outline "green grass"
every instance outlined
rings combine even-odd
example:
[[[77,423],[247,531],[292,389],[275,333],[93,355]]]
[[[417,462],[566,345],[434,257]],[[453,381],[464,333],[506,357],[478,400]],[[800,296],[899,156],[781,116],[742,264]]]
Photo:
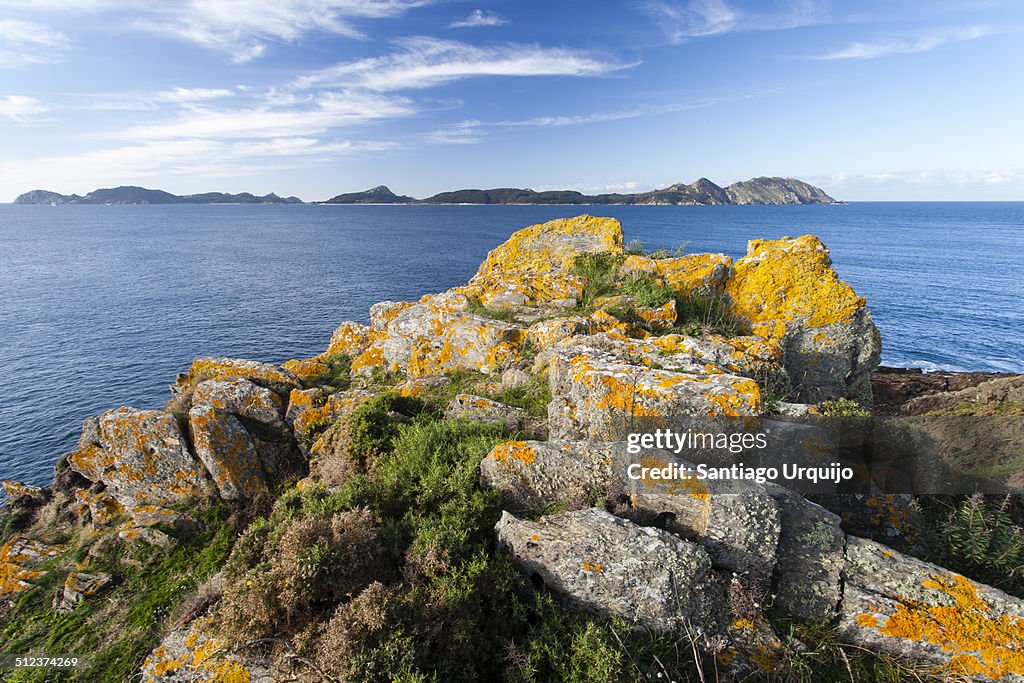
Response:
[[[85,667],[81,670],[47,674],[21,670],[8,681],[78,681],[119,683],[134,679],[143,660],[158,642],[171,616],[186,594],[218,570],[231,552],[234,535],[226,523],[227,512],[219,506],[200,511],[200,531],[180,536],[178,547],[168,553],[149,548],[134,549],[126,544],[116,544],[114,553],[103,556],[90,570],[108,572],[115,578],[110,587],[84,601],[67,615],[58,615],[49,610],[53,594],[63,582],[67,572],[58,569],[61,557],[50,561],[44,566],[50,572],[39,581],[37,587],[18,596],[13,607],[5,616],[5,626],[0,635],[0,652],[19,654],[55,654],[76,655],[85,659]]]
[[[845,398],[840,398],[834,400],[826,401],[820,404],[821,414],[827,417],[869,417],[870,413],[862,408],[862,407],[856,400]]]
[[[474,299],[469,299],[469,305],[468,310],[471,314],[496,320],[505,322],[518,323],[519,321],[513,311],[509,309],[496,309],[488,307],[479,301]]]
[[[327,372],[320,375],[313,384],[330,386],[335,392],[347,390],[351,387],[351,364],[352,360],[350,356],[343,354],[333,354],[322,361],[328,368]]]
[[[492,395],[492,399],[503,403],[524,409],[530,416],[539,418],[547,416],[547,407],[552,399],[549,386],[548,378],[546,373],[540,373],[532,376],[528,382],[520,386],[505,389]]]
[[[615,291],[615,281],[620,267],[624,260],[624,256],[605,253],[598,254],[582,254],[575,256],[573,264],[573,274],[584,277],[586,281],[577,307],[582,311],[592,312],[595,299]]]

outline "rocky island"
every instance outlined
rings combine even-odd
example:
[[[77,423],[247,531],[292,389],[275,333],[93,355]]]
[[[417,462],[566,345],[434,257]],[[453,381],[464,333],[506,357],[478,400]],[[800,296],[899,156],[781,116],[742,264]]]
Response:
[[[98,189],[83,196],[75,195],[65,195],[45,190],[34,190],[18,196],[15,200],[14,204],[53,204],[57,205],[78,204],[260,204],[302,204],[301,200],[294,196],[283,198],[273,193],[262,196],[256,196],[249,193],[234,194],[215,192],[187,195],[176,195],[160,190],[156,190],[133,186],[120,186],[115,188]]]
[[[424,199],[396,195],[386,186],[380,186],[361,192],[340,194],[322,203],[329,204],[471,204],[560,205],[736,205],[759,204],[835,204],[840,203],[818,188],[797,179],[776,177],[758,177],[722,188],[704,177],[690,184],[679,183],[666,188],[640,193],[586,195],[576,191],[564,190],[537,191],[518,188],[501,188],[484,190],[468,189],[440,193]]]
[[[81,654],[84,668],[59,674],[69,680],[218,681],[511,681],[944,679],[1024,680],[1024,591],[997,557],[1020,559],[1020,548],[1004,538],[1021,514],[1006,502],[995,509],[976,497],[953,501],[953,514],[935,513],[909,495],[806,496],[775,483],[624,480],[622,464],[629,461],[620,426],[682,418],[730,420],[777,434],[809,455],[834,433],[829,422],[802,424],[797,417],[868,419],[882,342],[866,304],[833,270],[826,246],[814,236],[750,241],[746,255],[644,253],[626,248],[616,219],[580,216],[523,228],[491,252],[467,284],[414,301],[377,303],[365,323],[341,322],[319,356],[278,364],[203,356],[175,379],[165,410],[117,408],[85,421],[77,449],[61,458],[48,489],[7,482],[0,555],[0,648],[4,653]],[[984,377],[946,404],[1020,401],[1019,385],[993,389]],[[955,539],[973,528],[958,515],[962,505],[989,528],[988,544],[964,554]],[[886,405],[896,411],[915,391],[891,387]],[[646,453],[648,466],[672,460],[671,453]]]

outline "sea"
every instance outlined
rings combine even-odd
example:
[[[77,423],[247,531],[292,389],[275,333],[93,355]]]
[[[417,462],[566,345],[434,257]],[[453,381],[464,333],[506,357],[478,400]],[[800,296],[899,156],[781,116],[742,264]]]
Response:
[[[83,418],[123,405],[158,409],[170,398],[168,387],[196,356],[220,355],[278,362],[322,353],[336,324],[346,320],[368,322],[368,306],[383,300],[411,300],[467,282],[485,255],[518,228],[555,218],[587,213],[620,219],[627,241],[640,240],[645,247],[744,255],[748,239],[816,234],[828,245],[837,273],[866,299],[883,339],[884,365],[950,370],[1024,371],[1024,203],[863,203],[836,205],[778,206],[590,206],[84,205],[78,206],[0,205],[0,478],[45,485],[59,456],[75,446]]]

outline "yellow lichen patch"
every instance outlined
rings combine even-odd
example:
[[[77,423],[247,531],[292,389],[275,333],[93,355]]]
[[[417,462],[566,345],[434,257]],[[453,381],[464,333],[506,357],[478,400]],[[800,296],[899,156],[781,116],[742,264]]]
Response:
[[[188,674],[187,680],[192,680],[198,683],[250,683],[252,675],[249,669],[239,661],[233,660],[226,650],[223,643],[211,633],[213,621],[209,616],[194,620],[184,638],[180,636],[168,641],[169,645],[156,648],[143,664],[143,675],[148,676],[148,680],[156,682],[163,677],[181,670],[187,670]],[[179,680],[177,675],[171,680]]]
[[[297,383],[294,375],[275,366],[255,361],[222,357],[201,357],[194,360],[184,381],[179,381],[179,385],[194,385],[207,380],[220,380],[236,378],[242,378],[279,386],[293,386]]]
[[[858,625],[863,627],[874,628],[878,626],[878,621],[875,615],[863,613],[857,615],[857,621]]]
[[[496,445],[488,456],[493,458],[499,466],[511,470],[518,466],[518,464],[529,465],[535,462],[537,457],[532,447],[521,441],[511,441]]]
[[[545,273],[570,272],[575,256],[581,253],[622,253],[622,232],[620,223],[614,219],[583,215],[572,218],[554,220],[522,229],[514,233],[506,242],[490,252],[476,274],[480,277],[496,273]]]
[[[719,288],[733,260],[724,254],[688,254],[676,258],[658,259],[636,255],[627,257],[622,268],[623,273],[640,272],[652,275],[665,284],[678,291],[687,291],[700,287]]]
[[[708,416],[716,416],[737,417],[747,414],[755,414],[760,412],[761,404],[760,389],[753,380],[741,380],[732,385],[731,390],[724,392],[709,392],[704,395],[710,406],[707,412]]]
[[[882,627],[868,621],[872,615],[858,614],[857,621],[861,626],[875,628],[881,635],[933,644],[952,655],[949,666],[965,672],[980,673],[996,680],[1010,674],[1024,674],[1024,618],[1010,614],[997,614],[993,607],[978,591],[978,587],[963,576],[937,573],[922,581],[922,586],[940,593],[936,604],[907,599],[899,601]]]
[[[580,276],[564,274],[529,273],[500,273],[475,278],[467,285],[456,290],[488,307],[500,309],[512,306],[541,306],[557,303],[571,304],[581,296],[586,280]]]
[[[365,369],[371,370],[375,368],[383,368],[386,362],[382,345],[372,344],[367,349],[352,360],[351,367],[353,374]]]
[[[324,357],[339,354],[350,356],[355,356],[364,351],[368,341],[368,327],[354,322],[342,322],[333,333]]]
[[[582,564],[583,570],[592,574],[599,574],[603,573],[604,569],[603,565],[594,561],[594,558],[588,557]]]
[[[322,375],[329,370],[328,366],[314,358],[315,359],[295,360],[290,360],[284,363],[282,367],[292,373],[300,379],[305,380],[313,379]]]
[[[33,586],[30,582],[42,576],[43,572],[31,570],[23,566],[27,563],[42,561],[61,554],[67,549],[63,546],[51,545],[13,535],[0,549],[0,597],[23,591]]]
[[[787,322],[798,321],[811,328],[849,321],[865,303],[848,285],[839,279],[832,267],[827,250],[818,238],[810,234],[797,238],[783,238],[779,240],[754,240],[749,243],[747,255],[736,262],[726,283],[726,290],[731,299],[733,312],[753,323],[755,335],[778,339],[786,334]]]

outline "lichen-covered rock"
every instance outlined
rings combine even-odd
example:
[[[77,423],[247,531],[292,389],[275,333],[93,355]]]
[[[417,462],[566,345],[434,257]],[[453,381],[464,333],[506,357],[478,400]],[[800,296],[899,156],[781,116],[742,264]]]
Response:
[[[652,519],[663,519],[666,528],[700,544],[708,553],[716,567],[764,578],[769,577],[775,567],[781,524],[778,506],[762,485],[750,482],[727,480],[700,480],[695,477],[668,480],[643,475],[644,469],[640,469],[641,478],[630,481],[629,493],[632,505]],[[649,454],[638,460],[642,468],[663,471],[669,463],[683,464],[680,460],[671,456],[661,459]]]
[[[417,397],[425,395],[432,390],[443,386],[450,383],[450,379],[442,375],[435,376],[421,377],[408,379],[394,387],[393,391],[399,395],[405,397]]]
[[[62,590],[58,592],[54,599],[52,610],[59,614],[69,612],[86,598],[94,595],[110,582],[112,577],[105,573],[92,574],[81,572],[70,572],[67,576]]]
[[[535,323],[526,330],[526,339],[538,349],[543,349],[568,338],[577,336],[586,335],[596,331],[597,324],[592,318],[580,316],[552,318]]]
[[[967,676],[982,680],[1024,681],[1024,602],[997,589],[977,583],[941,567],[906,556],[873,541],[848,536],[840,620],[841,634],[853,643],[900,657],[932,664],[953,675]]]
[[[325,427],[351,411],[361,403],[375,396],[373,390],[351,389],[329,395],[324,402],[318,405],[314,404],[297,415],[293,422],[295,433],[300,438],[311,434],[318,429]]]
[[[196,454],[212,478],[222,499],[229,502],[249,500],[267,492],[267,483],[257,447],[236,415],[209,405],[194,405],[189,412],[189,425]]]
[[[783,487],[770,485],[766,488],[775,498],[780,513],[781,531],[778,544],[777,561],[773,578],[773,589],[776,595],[774,606],[782,612],[794,618],[814,623],[829,623],[835,618],[842,593],[840,574],[844,563],[845,535],[840,528],[839,517],[820,506]]]
[[[295,359],[287,361],[280,366],[285,370],[290,372],[303,382],[309,384],[325,374],[330,368],[326,364],[315,358],[310,359]]]
[[[368,344],[370,328],[368,326],[353,322],[343,322],[334,330],[327,349],[323,357],[324,358],[339,354],[353,357],[363,352]]]
[[[471,421],[504,425],[509,431],[521,431],[529,416],[523,409],[505,404],[485,397],[468,394],[458,394],[449,404],[445,411],[445,417],[449,419],[463,419]]]
[[[193,395],[192,406],[208,406],[255,422],[272,431],[283,433],[287,430],[284,420],[285,405],[279,394],[240,377],[227,380],[204,381],[198,384]]]
[[[118,532],[118,537],[122,540],[131,543],[148,545],[166,551],[171,550],[177,546],[177,541],[172,537],[166,533],[154,527],[144,526],[134,526],[130,524],[122,528]]]
[[[89,512],[91,522],[94,528],[103,526],[125,512],[124,506],[115,498],[105,491],[95,492],[80,489],[75,491],[76,503],[80,506],[81,510]]]
[[[504,243],[490,252],[479,268],[476,277],[481,278],[495,274],[558,274],[571,272],[575,257],[580,254],[593,253],[622,254],[622,227],[616,219],[582,215],[573,218],[557,219],[522,229],[516,232]]]
[[[328,391],[321,387],[316,387],[308,389],[294,389],[290,392],[288,405],[285,415],[285,420],[293,429],[298,434],[299,430],[295,429],[295,420],[302,414],[314,407],[323,403],[328,395]]]
[[[556,398],[549,404],[548,417],[552,438],[565,440],[588,439],[607,440],[614,437],[614,427],[627,417],[662,418],[680,416],[752,416],[761,412],[760,390],[755,382],[749,379],[725,374],[697,375],[655,369],[623,362],[608,352],[583,346],[560,349],[551,361],[549,375],[552,395]]]
[[[542,308],[571,308],[575,306],[582,294],[586,281],[584,277],[568,274],[511,273],[500,272],[495,274],[475,277],[469,284],[458,289],[463,293],[487,307],[496,310]]]
[[[44,572],[29,568],[33,565],[66,552],[66,546],[52,545],[15,535],[8,539],[0,548],[0,598],[29,589],[33,586],[32,582],[42,577]]]
[[[610,444],[579,442],[510,441],[497,445],[481,462],[480,469],[483,482],[503,492],[508,506],[537,514],[550,505],[567,502],[574,498],[582,501],[605,493],[611,483],[613,458]]]
[[[9,507],[31,507],[43,504],[49,499],[49,495],[47,491],[37,486],[26,484],[11,480],[3,480],[0,484],[6,497],[5,505]]]
[[[79,449],[68,455],[68,462],[72,469],[92,481],[105,483],[108,491],[127,509],[144,504],[164,505],[207,493],[207,487],[202,469],[189,452],[186,441],[174,416],[167,412],[123,407],[85,420]]]
[[[721,289],[733,260],[724,254],[688,254],[678,257],[658,259],[640,255],[631,255],[624,260],[620,273],[627,276],[636,273],[642,273],[653,276],[661,282],[677,291],[687,291],[698,288],[713,289]]]
[[[806,235],[802,237],[749,241],[747,255],[734,264],[726,285],[733,312],[750,322],[755,335],[780,341],[785,349],[785,361],[790,380],[802,402],[814,403],[846,396],[857,400],[867,407],[871,405],[870,373],[879,364],[881,347],[880,336],[872,321],[864,299],[857,296],[847,284],[839,279],[832,267],[828,251],[817,237]]]
[[[172,630],[143,662],[140,679],[146,683],[272,683],[285,679],[272,669],[269,660],[255,655],[253,650],[238,652],[229,650],[224,642],[214,635],[215,623],[212,617],[206,616],[194,620],[190,623]]]
[[[662,530],[639,526],[598,509],[591,508],[545,517],[538,522],[521,520],[505,511],[495,527],[500,545],[510,553],[514,562],[525,572],[538,575],[547,587],[566,599],[571,605],[607,616],[616,616],[657,631],[668,631],[681,626],[685,619],[703,623],[709,610],[705,598],[711,562],[703,549]]]
[[[292,389],[299,387],[300,383],[297,377],[292,373],[277,366],[256,361],[223,357],[201,357],[194,360],[187,374],[179,377],[176,387],[179,390],[196,385],[207,380],[225,380],[235,378],[247,379],[256,384],[267,387],[279,393],[286,394]]]

